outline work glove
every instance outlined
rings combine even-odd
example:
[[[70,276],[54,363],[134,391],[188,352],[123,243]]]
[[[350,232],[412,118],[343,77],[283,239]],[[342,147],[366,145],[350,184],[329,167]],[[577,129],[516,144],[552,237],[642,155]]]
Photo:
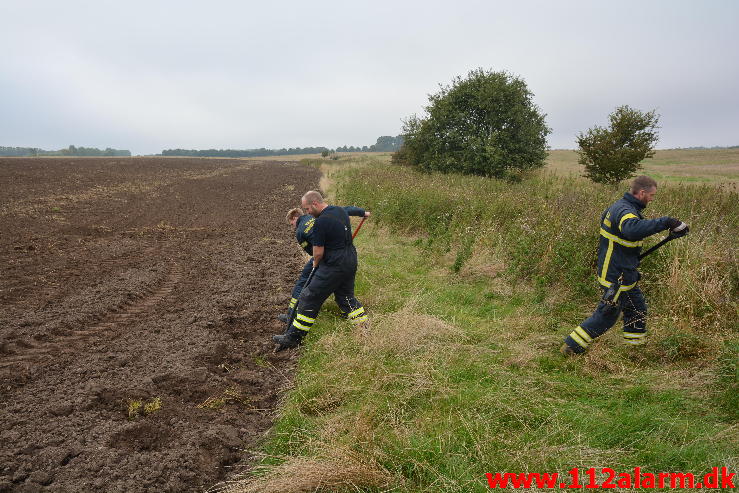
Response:
[[[667,221],[667,225],[671,235],[676,237],[680,237],[685,235],[689,232],[689,228],[687,224],[675,218],[668,217]]]

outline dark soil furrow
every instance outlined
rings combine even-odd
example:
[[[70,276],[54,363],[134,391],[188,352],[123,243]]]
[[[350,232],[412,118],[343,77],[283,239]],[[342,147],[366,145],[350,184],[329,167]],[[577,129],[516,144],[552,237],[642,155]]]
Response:
[[[282,329],[273,316],[283,311],[302,260],[283,217],[287,209],[298,205],[301,193],[317,186],[318,170],[290,163],[197,159],[0,159],[0,188],[9,191],[0,220],[0,483],[0,491],[115,492],[197,492],[250,465],[242,450],[252,448],[268,428],[281,391],[290,382],[295,355],[272,354],[271,335]]]

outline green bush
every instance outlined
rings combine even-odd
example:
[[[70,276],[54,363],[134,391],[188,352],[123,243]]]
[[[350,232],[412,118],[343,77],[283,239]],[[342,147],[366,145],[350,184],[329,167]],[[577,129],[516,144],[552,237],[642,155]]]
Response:
[[[585,168],[585,176],[597,183],[605,183],[616,184],[635,175],[640,166],[641,161],[654,155],[654,147],[659,139],[656,131],[659,117],[654,110],[645,113],[627,106],[620,106],[609,117],[610,124],[608,128],[596,126],[577,136],[579,161]]]
[[[413,116],[406,120],[403,131],[404,143],[394,158],[394,162],[414,165],[426,171],[456,172],[502,178],[516,178],[520,171],[542,167],[547,154],[546,136],[550,132],[524,81],[504,72],[492,72],[479,69],[469,73],[466,79],[458,77],[448,86],[442,86],[439,93],[429,96],[428,116],[424,118]]]

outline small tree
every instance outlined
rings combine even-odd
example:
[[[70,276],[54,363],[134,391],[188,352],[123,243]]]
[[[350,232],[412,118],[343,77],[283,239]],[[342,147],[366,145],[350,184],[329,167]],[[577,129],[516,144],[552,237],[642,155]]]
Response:
[[[322,151],[321,155],[323,158],[327,158],[325,157],[329,156],[330,152],[329,150],[324,150],[325,151]]]
[[[478,69],[469,73],[466,79],[457,76],[450,86],[441,86],[440,92],[429,96],[426,117],[412,116],[403,123],[403,146],[393,161],[407,163],[428,171],[455,172],[496,177],[510,177],[518,172],[543,166],[547,148],[546,137],[550,130],[545,124],[544,116],[533,102],[531,93],[523,80],[504,72],[494,72]]]
[[[585,176],[598,183],[614,184],[634,176],[641,167],[641,161],[654,155],[654,147],[659,139],[657,133],[659,117],[654,110],[645,113],[625,105],[616,108],[609,116],[610,126],[606,128],[596,126],[577,136],[579,163],[585,167]]]

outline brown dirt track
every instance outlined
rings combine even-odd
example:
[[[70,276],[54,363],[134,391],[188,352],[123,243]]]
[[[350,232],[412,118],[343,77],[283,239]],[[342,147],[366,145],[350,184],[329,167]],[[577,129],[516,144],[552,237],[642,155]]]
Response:
[[[302,259],[283,218],[286,210],[298,203],[301,192],[318,186],[319,171],[293,163],[198,159],[120,158],[0,159],[0,491],[86,492],[201,491],[248,463],[248,451],[268,428],[281,389],[289,383],[294,355],[273,355],[269,336],[282,328],[273,316],[283,310]],[[133,399],[148,402],[160,397],[161,410],[129,420],[128,405]]]

